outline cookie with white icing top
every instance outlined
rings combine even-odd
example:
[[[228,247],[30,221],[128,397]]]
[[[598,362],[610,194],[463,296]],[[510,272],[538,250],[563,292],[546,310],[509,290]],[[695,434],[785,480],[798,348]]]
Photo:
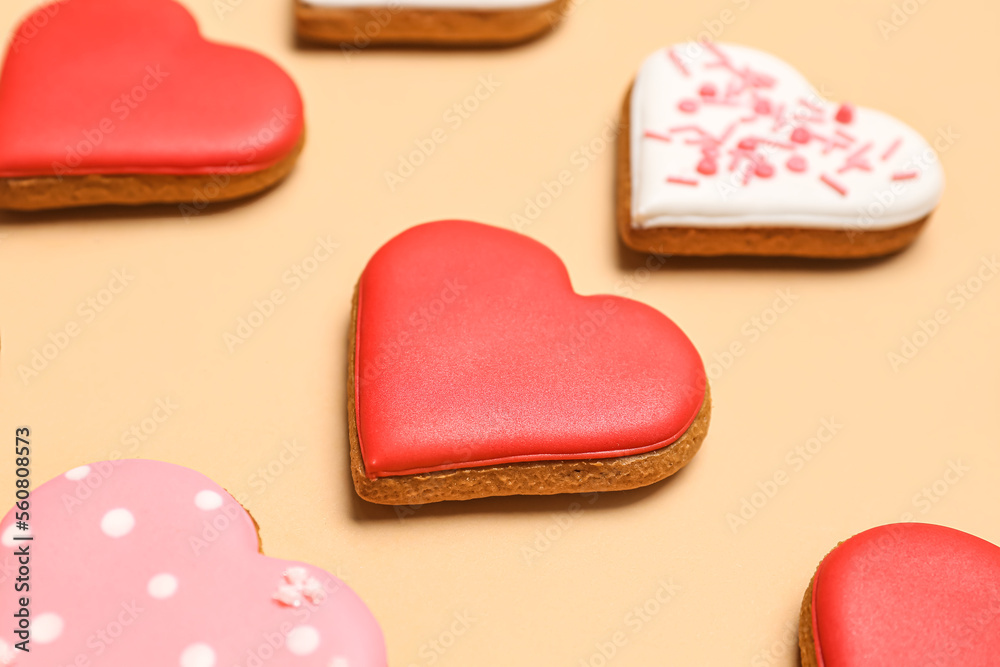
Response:
[[[0,560],[7,571],[15,571],[19,559],[30,564],[29,588],[15,594],[12,585],[0,598],[0,614],[6,621],[0,640],[0,666],[31,667],[163,665],[173,667],[229,667],[235,665],[273,665],[277,667],[386,667],[386,651],[380,627],[366,606],[344,582],[314,566],[262,556],[255,522],[233,497],[205,476],[183,467],[154,461],[126,460],[84,465],[42,485],[31,493],[27,532],[18,529],[14,509],[0,521]]]
[[[299,36],[310,41],[338,45],[347,53],[374,45],[500,46],[526,41],[547,32],[560,22],[567,10],[570,0],[296,0],[296,21]]]
[[[912,242],[941,199],[944,176],[935,151],[915,130],[883,112],[824,100],[794,67],[771,55],[739,45],[704,43],[684,43],[653,53],[642,66],[625,101],[619,145],[617,216],[624,243],[637,250],[680,255],[775,255],[821,257],[868,257],[895,252]]]

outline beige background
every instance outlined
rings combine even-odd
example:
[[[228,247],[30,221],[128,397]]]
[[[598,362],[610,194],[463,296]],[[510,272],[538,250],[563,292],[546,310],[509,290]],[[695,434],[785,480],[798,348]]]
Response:
[[[958,527],[1000,544],[999,281],[990,282],[960,311],[947,295],[999,250],[996,226],[998,4],[987,0],[906,0],[916,14],[885,40],[876,25],[893,14],[890,0],[803,2],[799,0],[583,0],[558,32],[524,48],[485,52],[366,51],[348,60],[338,50],[298,50],[292,36],[291,3],[278,0],[187,0],[208,37],[258,48],[291,70],[308,105],[309,143],[292,177],[270,194],[184,222],[173,208],[0,216],[0,434],[26,423],[34,430],[36,482],[122,449],[122,433],[151,416],[158,398],[180,406],[132,455],[186,464],[249,498],[268,555],[310,561],[346,578],[382,620],[392,666],[580,665],[619,631],[626,640],[611,665],[794,665],[793,632],[801,596],[819,559],[842,538],[903,516]],[[346,342],[352,286],[370,255],[391,236],[418,222],[458,216],[504,226],[563,169],[573,169],[574,183],[524,232],[552,247],[564,259],[580,293],[619,291],[630,281],[633,296],[665,312],[687,331],[712,369],[715,412],[704,450],[682,474],[650,489],[597,497],[567,520],[573,497],[496,499],[427,507],[406,516],[356,500],[349,480],[345,403]],[[661,46],[692,37],[727,8],[734,13],[721,38],[769,50],[789,60],[833,97],[884,109],[907,120],[930,139],[948,127],[960,137],[942,156],[949,181],[943,205],[918,244],[896,258],[862,264],[671,260],[650,275],[617,242],[612,216],[613,158],[609,149],[579,172],[573,154],[612,120],[640,59]],[[439,126],[447,109],[472,94],[484,74],[502,84],[402,186],[390,192],[383,174]],[[230,353],[222,337],[277,287],[288,299],[247,342]],[[23,381],[17,369],[69,322],[81,322],[82,332],[36,377]],[[292,291],[281,277],[328,235],[341,247],[300,289]],[[950,319],[910,363],[894,370],[887,359],[940,308]],[[735,533],[726,516],[781,470],[789,482]],[[89,324],[76,309],[124,267],[135,279]],[[785,458],[832,418],[843,428],[800,470]],[[791,290],[798,301],[757,339],[746,335],[780,290]],[[638,624],[625,616],[657,595],[662,581],[681,587],[659,611]],[[292,439],[304,450],[267,484],[255,477]],[[915,497],[942,477],[952,462],[969,469],[933,503]],[[34,2],[7,0],[0,5],[0,28],[5,34]],[[0,456],[0,487],[5,508],[13,497],[12,452]],[[712,365],[733,342],[744,343],[744,353],[726,368]],[[456,613],[472,620],[457,638],[450,635]]]

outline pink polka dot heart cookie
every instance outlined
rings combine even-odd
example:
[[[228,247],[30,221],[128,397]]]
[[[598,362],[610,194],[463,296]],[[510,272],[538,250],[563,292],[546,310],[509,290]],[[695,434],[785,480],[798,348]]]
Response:
[[[382,632],[368,608],[343,582],[322,570],[305,564],[261,556],[256,528],[250,516],[226,491],[201,474],[176,465],[152,461],[126,460],[79,467],[41,486],[32,493],[28,533],[19,529],[13,509],[0,523],[0,559],[6,569],[16,568],[19,559],[30,564],[29,588],[0,597],[0,615],[18,631],[0,634],[0,665],[23,667],[134,667],[141,665],[176,667],[385,667],[386,655]]]
[[[840,258],[877,256],[900,250],[914,240],[941,199],[944,175],[936,152],[920,134],[895,118],[875,110],[827,101],[790,65],[771,55],[742,46],[708,43],[684,43],[656,52],[644,62],[625,101],[619,142],[617,218],[623,242],[638,250],[679,255],[775,255]],[[945,148],[953,138],[940,136],[935,144]]]
[[[910,523],[889,525],[868,530],[841,543],[820,564],[803,600],[799,634],[803,667],[988,667],[997,665],[1000,654],[1000,547],[961,531],[934,525]]]

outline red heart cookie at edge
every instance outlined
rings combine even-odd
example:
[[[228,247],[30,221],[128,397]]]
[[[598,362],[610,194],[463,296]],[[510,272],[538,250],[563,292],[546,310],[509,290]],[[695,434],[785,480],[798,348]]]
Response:
[[[551,250],[524,235],[468,221],[444,221],[420,225],[398,235],[375,253],[360,278],[356,292],[349,409],[353,475],[359,495],[374,502],[395,505],[499,495],[602,491],[633,488],[657,482],[685,465],[696,452],[707,431],[711,403],[701,357],[685,334],[663,314],[644,304],[616,296],[582,296],[574,293],[566,267]]]
[[[174,0],[65,0],[41,7],[22,22],[12,38],[0,78],[0,207],[30,209],[105,203],[189,202],[198,211],[207,203],[243,196],[270,186],[289,172],[304,140],[303,102],[294,81],[273,61],[249,50],[205,41],[192,15]]]
[[[681,43],[654,53],[643,64],[626,99],[619,142],[618,187],[618,226],[625,244],[640,250],[689,255],[782,255],[838,258],[872,256],[898,251],[914,240],[942,197],[944,176],[937,153],[917,131],[881,111],[825,100],[796,69],[773,55],[735,44]],[[944,132],[934,142],[945,149],[955,136]]]
[[[820,564],[804,600],[799,630],[803,667],[986,667],[1000,664],[1000,548],[980,538],[949,528],[934,525],[910,523],[888,525],[868,530],[840,544]]]
[[[383,633],[367,607],[343,582],[315,566],[261,556],[255,523],[235,499],[205,476],[178,465],[142,460],[121,460],[78,467],[32,491],[28,513],[15,507],[0,522],[0,555],[6,572],[25,565],[29,587],[14,593],[14,580],[7,580],[0,602],[0,614],[5,620],[0,639],[0,665],[22,667],[237,667],[386,667]],[[29,531],[20,530],[16,521],[27,520]]]

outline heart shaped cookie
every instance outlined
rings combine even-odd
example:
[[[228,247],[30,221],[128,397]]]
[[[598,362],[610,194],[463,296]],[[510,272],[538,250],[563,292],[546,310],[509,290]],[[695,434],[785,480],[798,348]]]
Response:
[[[300,36],[311,41],[339,45],[346,55],[374,44],[470,46],[506,45],[524,41],[539,36],[556,26],[568,11],[571,0],[296,0],[297,31]]]
[[[8,577],[19,570],[25,584],[13,593],[15,582],[8,578],[0,605],[6,628],[0,636],[0,665],[59,667],[134,667],[141,665],[192,667],[386,667],[386,654],[381,630],[364,603],[342,581],[313,566],[261,556],[255,523],[235,499],[206,477],[184,467],[153,461],[121,460],[78,467],[32,491],[28,509],[15,508],[0,521],[0,558]],[[16,521],[27,520],[29,531],[20,530]]]
[[[795,69],[774,56],[745,47],[707,43],[680,44],[653,54],[645,61],[626,100],[619,143],[618,186],[618,224],[625,244],[643,251],[689,255],[777,255],[839,258],[882,255],[901,249],[913,241],[942,196],[943,173],[936,153],[915,130],[879,111],[825,101]]]
[[[981,539],[953,529],[927,524],[895,524],[868,530],[840,544],[820,564],[803,601],[799,634],[803,667],[985,667],[996,665],[1000,651],[1000,548]]]
[[[304,141],[303,103],[294,82],[279,66],[255,52],[205,41],[190,13],[174,0],[65,0],[42,7],[26,18],[13,35],[0,78],[0,208],[38,209],[97,204],[185,203],[195,213],[211,202],[237,198],[269,187],[289,173]]]
[[[553,252],[524,235],[472,222],[444,221],[416,226],[389,241],[371,259],[358,282],[353,320],[354,336],[349,373],[349,408],[352,469],[357,492],[365,499],[382,504],[412,504],[490,496],[602,491],[634,488],[661,480],[684,466],[696,452],[706,434],[711,406],[703,363],[693,345],[673,322],[645,304],[613,296],[580,296],[573,291],[566,268]]]

